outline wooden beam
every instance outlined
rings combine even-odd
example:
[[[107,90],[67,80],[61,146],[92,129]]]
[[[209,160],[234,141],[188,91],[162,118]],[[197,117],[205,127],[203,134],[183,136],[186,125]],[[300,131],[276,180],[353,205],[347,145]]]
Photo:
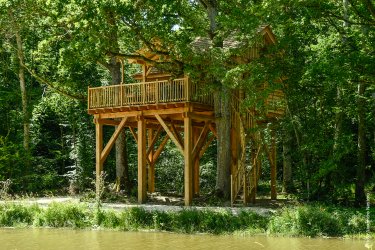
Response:
[[[151,137],[153,138],[147,137],[149,138],[149,142],[148,149],[146,153],[147,156],[152,152],[155,144],[160,134],[162,128],[163,127],[159,126],[155,134],[151,133],[153,136]],[[150,132],[153,129],[149,129],[149,134]]]
[[[101,154],[101,161],[104,162],[113,146],[115,142],[125,125],[128,118],[129,117],[125,117],[121,120],[120,124],[117,127],[114,133],[109,140]]]
[[[136,143],[138,143],[138,141],[137,134],[135,132],[133,127],[129,126],[130,131]]]
[[[192,187],[192,161],[193,163],[192,154],[192,128],[191,119],[189,116],[185,116],[184,119],[184,155],[185,161],[184,176],[184,191],[185,205],[189,207],[192,203],[193,192]]]
[[[202,148],[199,153],[199,158],[201,158],[204,154],[207,149],[211,143],[215,138],[215,136],[213,135],[209,137],[206,143]]]
[[[147,76],[147,68],[146,64],[143,64],[142,67],[142,82],[146,82]]]
[[[95,123],[98,123],[103,125],[118,126],[120,123],[120,121],[118,121],[110,119],[96,119]]]
[[[162,151],[164,148],[164,147],[168,141],[169,137],[167,134],[165,137],[153,155],[153,160],[154,164],[155,164]]]
[[[138,201],[139,203],[143,203],[145,202],[147,197],[146,182],[146,126],[145,121],[143,117],[139,117],[138,122]]]
[[[183,145],[183,142],[179,133],[176,129],[176,128],[173,122],[171,124],[172,133],[173,132],[177,140],[178,140],[180,145]]]
[[[192,153],[194,158],[195,158],[197,154],[201,149],[206,138],[209,127],[208,129],[208,124],[206,121],[205,125],[201,131],[201,132],[196,142],[194,142],[195,144]]]
[[[150,66],[146,67],[147,71],[146,72],[146,77],[149,75],[153,67],[154,66]]]
[[[188,112],[188,116],[195,120],[202,121],[214,121],[215,119],[216,118],[212,115],[213,116],[201,114],[193,112]]]
[[[179,142],[178,140],[171,131],[163,120],[160,116],[159,114],[155,114],[155,116],[166,132],[171,139],[175,144],[179,150],[182,155],[184,155],[184,150],[182,146]]]
[[[193,151],[193,192],[194,196],[198,196],[200,191],[199,180],[199,173],[200,169],[199,168],[199,157],[195,156],[197,155],[194,156],[194,149]],[[202,133],[204,129],[203,128],[199,136],[199,130],[198,128],[194,128],[193,131],[193,144],[195,144],[195,149],[197,145],[199,140],[198,138],[203,134]]]
[[[248,182],[246,174],[245,175],[243,179],[243,197],[244,195],[243,200],[245,206],[248,202],[249,197]]]
[[[103,145],[103,125],[98,123],[95,124],[96,132],[96,193],[97,199],[100,199],[101,185],[101,181],[102,176],[101,176],[103,169],[103,163],[101,160],[101,156]]]
[[[271,200],[275,200],[277,199],[276,182],[276,174],[277,176],[276,167],[276,138],[275,133],[272,129],[271,142],[271,152],[270,156],[271,166]]]
[[[153,154],[154,152],[153,147],[154,149],[153,141],[157,141],[156,140],[154,136],[154,130],[152,129],[148,129],[148,151],[146,152],[146,156],[148,159],[149,164],[148,173],[148,191],[151,193],[155,192],[155,164],[153,160]]]
[[[218,137],[217,132],[215,126],[214,128],[211,122],[209,125],[209,127],[211,131],[215,136],[217,139]]]
[[[185,109],[184,107],[179,107],[177,108],[161,109],[153,110],[133,111],[127,111],[112,113],[104,113],[100,114],[100,117],[104,119],[105,118],[121,118],[125,116],[134,116],[134,117],[138,116],[142,114],[144,116],[154,116],[155,114],[164,115],[174,114],[178,113],[182,113],[186,110]]]

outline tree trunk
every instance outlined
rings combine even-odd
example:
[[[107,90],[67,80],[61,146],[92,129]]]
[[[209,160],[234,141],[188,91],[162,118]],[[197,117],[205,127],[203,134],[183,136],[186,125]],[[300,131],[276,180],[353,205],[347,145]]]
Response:
[[[19,78],[20,86],[22,102],[23,122],[24,137],[23,142],[24,149],[28,152],[29,152],[30,137],[30,127],[28,111],[27,93],[26,88],[24,67],[24,56],[22,43],[22,39],[20,34],[19,31],[15,31],[17,46],[17,53],[19,61],[19,74],[18,72]]]
[[[127,192],[130,192],[130,185],[128,172],[128,168],[126,144],[126,136],[124,131],[122,131],[117,139],[115,143],[116,153],[116,177],[115,190],[119,191],[124,184]],[[118,30],[115,14],[111,11],[109,9],[106,14],[107,14],[107,21],[110,28],[108,40],[111,41],[110,51],[115,53],[119,53]],[[122,78],[121,65],[118,61],[115,56],[112,56],[109,63],[107,67],[110,71],[112,83],[114,85],[122,83]]]
[[[222,196],[226,198],[230,197],[230,171],[231,155],[230,132],[230,127],[231,123],[230,114],[230,90],[226,87],[222,86],[222,92],[216,94],[215,102],[215,106],[216,122],[218,138],[217,139],[217,165],[216,188],[216,192],[218,196]]]
[[[341,110],[343,106],[342,103],[342,99],[343,91],[341,87],[342,86],[337,86],[336,93],[336,104],[339,109],[336,114],[335,121],[334,143],[333,147],[333,151],[334,155],[335,155],[340,152],[340,139],[342,135],[343,115],[343,111]],[[348,0],[343,0],[343,15],[344,23],[343,25],[346,30],[349,27],[348,18]],[[347,42],[347,37],[343,36],[342,40],[344,44]],[[333,158],[337,159],[337,156]]]
[[[365,109],[366,101],[364,96],[365,88],[365,83],[361,80],[358,85],[358,99],[357,103],[358,113],[358,162],[356,174],[355,193],[355,202],[358,206],[362,205],[366,202],[365,191],[364,189],[365,185],[365,176],[366,158],[365,127],[366,129],[365,120]]]
[[[218,136],[217,141],[217,164],[216,187],[216,192],[218,196],[229,198],[230,196],[230,165],[231,161],[230,126],[230,90],[220,82],[220,79],[216,79],[213,83],[221,89],[215,95],[215,105],[216,123]],[[202,0],[200,1],[206,10],[210,25],[209,36],[213,42],[213,46],[217,48],[222,47],[223,43],[218,39],[214,39],[216,35],[218,26],[216,19],[218,12],[218,0]]]
[[[289,130],[285,128],[283,139],[283,185],[282,192],[286,193],[290,193],[291,192],[293,188],[292,171],[292,161],[291,157],[292,145],[291,146],[292,140],[292,136]]]
[[[117,192],[120,191],[121,187],[125,187],[127,192],[130,192],[130,185],[128,168],[126,142],[126,135],[124,129],[119,135],[115,143],[116,153],[116,178],[115,189]],[[109,68],[111,75],[112,83],[113,85],[118,84],[122,81],[121,68],[121,64],[117,61],[115,57],[112,57],[109,64]]]

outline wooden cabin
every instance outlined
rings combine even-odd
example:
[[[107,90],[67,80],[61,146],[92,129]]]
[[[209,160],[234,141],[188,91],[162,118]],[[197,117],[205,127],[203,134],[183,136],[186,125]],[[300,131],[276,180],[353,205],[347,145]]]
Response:
[[[96,162],[97,192],[99,192],[99,184],[104,162],[122,129],[129,129],[137,142],[138,152],[138,203],[145,203],[147,196],[147,192],[155,192],[155,165],[166,143],[171,139],[184,158],[184,193],[185,205],[191,205],[194,194],[199,193],[199,161],[212,141],[217,137],[215,120],[213,96],[202,91],[199,85],[190,80],[188,76],[182,76],[173,80],[171,74],[159,70],[147,61],[140,59],[131,59],[129,63],[136,63],[142,65],[142,72],[133,77],[139,82],[91,88],[88,89],[88,113],[93,115],[96,128]],[[240,89],[233,92],[232,106],[231,131],[232,153],[231,176],[232,205],[239,197],[246,203],[255,199],[256,189],[261,167],[258,159],[259,151],[265,147],[260,145],[259,133],[244,137],[245,132],[257,126],[256,118],[257,112],[254,108],[241,113],[241,99],[245,96]],[[284,95],[280,89],[269,94],[265,101],[267,108],[267,115],[270,119],[283,115],[283,109],[279,104]],[[246,60],[259,56],[259,49],[263,46],[274,43],[275,39],[269,27],[265,25],[259,32],[263,38],[263,45],[249,49]],[[272,197],[276,198],[275,184],[276,179],[275,144],[269,151],[272,173]],[[103,125],[118,126],[108,142],[103,148]],[[253,143],[250,167],[246,165],[245,157],[246,145],[251,140],[258,143]],[[157,55],[147,52],[143,56],[152,60],[158,59]],[[163,138],[162,131],[167,132]]]

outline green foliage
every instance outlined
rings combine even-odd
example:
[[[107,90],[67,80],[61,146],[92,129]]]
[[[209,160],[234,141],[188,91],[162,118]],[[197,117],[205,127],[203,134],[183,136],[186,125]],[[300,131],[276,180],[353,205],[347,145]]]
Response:
[[[84,228],[88,227],[92,225],[93,218],[92,214],[87,207],[82,205],[70,203],[63,204],[61,203],[52,203],[41,213],[39,215],[36,226],[62,227]]]
[[[35,217],[41,212],[41,209],[37,206],[26,206],[19,204],[3,204],[1,205],[0,206],[0,226],[12,227],[19,226],[25,226],[32,225]]]
[[[26,226],[49,227],[100,228],[123,230],[127,231],[148,230],[169,231],[183,233],[200,233],[221,234],[230,233],[243,234],[266,233],[273,235],[304,236],[314,237],[319,236],[332,236],[355,235],[375,232],[375,228],[373,224],[367,233],[367,220],[365,210],[361,211],[339,207],[316,205],[310,205],[285,208],[272,214],[262,215],[249,211],[244,210],[236,214],[224,209],[217,211],[208,210],[186,209],[179,211],[148,211],[139,207],[127,208],[121,211],[91,208],[84,204],[68,203],[52,203],[46,208],[41,208],[36,205],[31,206],[19,204],[0,204],[0,226]],[[375,215],[375,211],[373,208],[370,212],[370,219]]]
[[[14,1],[4,0],[0,5],[0,180],[12,179],[11,192],[46,192],[59,189],[75,192],[87,189],[92,183],[94,159],[94,130],[91,119],[86,113],[86,104],[73,99],[85,99],[87,86],[109,85],[111,81],[109,52],[131,54],[144,46],[158,54],[166,54],[172,62],[158,65],[161,69],[172,71],[175,75],[186,74],[193,80],[205,85],[205,91],[211,92],[225,86],[231,89],[241,86],[245,90],[247,98],[242,105],[264,111],[264,97],[282,86],[287,102],[286,113],[280,124],[280,130],[287,130],[292,136],[292,148],[293,176],[298,196],[304,199],[323,200],[334,202],[350,202],[354,197],[355,186],[359,179],[357,171],[360,167],[358,141],[359,113],[364,114],[365,136],[365,182],[370,190],[374,185],[375,149],[374,142],[374,57],[375,39],[374,18],[370,4],[366,5],[361,1],[353,1],[346,7],[339,1],[294,0],[240,1],[218,1],[217,31],[213,40],[218,44],[233,34],[250,47],[256,40],[256,32],[260,24],[270,24],[277,39],[277,44],[261,50],[262,57],[239,64],[232,59],[245,52],[240,49],[209,48],[204,52],[194,51],[190,43],[197,37],[207,37],[210,23],[207,13],[200,1],[60,1]],[[158,191],[183,193],[183,159],[173,144],[168,143],[156,166],[156,187]],[[23,117],[18,75],[19,66],[14,35],[16,31],[21,33],[25,57],[27,90],[30,107],[32,134],[32,151],[27,155],[22,148],[22,129]],[[201,161],[200,173],[202,193],[209,193],[215,188],[216,144],[210,147]],[[128,132],[127,146],[131,181],[135,184],[137,167],[135,143]],[[115,177],[114,156],[110,155],[106,163],[108,178],[111,182]],[[358,86],[362,82],[365,86],[365,92],[359,97]],[[262,91],[256,89],[267,81],[270,87]],[[126,65],[126,73],[136,71],[133,66]],[[364,107],[360,108],[358,100],[364,100]],[[133,81],[130,75],[125,75],[127,82]],[[108,139],[109,129],[104,138]]]
[[[7,179],[12,179],[17,177],[21,172],[24,167],[27,160],[28,160],[28,156],[23,149],[20,144],[15,144],[11,141],[4,137],[0,136],[0,180],[3,181]]]
[[[296,208],[285,208],[273,215],[269,221],[268,226],[268,232],[271,234],[279,234],[291,236],[307,236],[311,237],[322,236],[339,236],[366,233],[366,218],[365,213],[350,209],[311,205],[313,206],[300,206]],[[370,230],[373,231],[374,227]]]
[[[152,213],[146,211],[142,208],[135,207],[126,210],[121,213],[121,220],[123,221],[122,228],[124,230],[136,230],[142,228],[146,228],[146,229],[150,228],[153,224],[153,222]]]

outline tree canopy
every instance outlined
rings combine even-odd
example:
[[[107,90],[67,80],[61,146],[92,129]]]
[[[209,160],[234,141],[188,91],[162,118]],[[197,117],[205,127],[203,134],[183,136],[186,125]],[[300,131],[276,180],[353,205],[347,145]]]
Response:
[[[365,202],[365,189],[374,190],[375,133],[375,4],[368,0],[305,0],[233,0],[229,1],[209,0],[151,1],[147,0],[97,1],[78,0],[72,1],[52,0],[48,1],[0,0],[0,7],[0,121],[0,180],[11,179],[13,192],[25,192],[60,189],[75,181],[82,191],[90,185],[94,163],[93,143],[94,131],[91,119],[86,113],[87,86],[109,85],[119,80],[119,63],[116,58],[146,58],[138,52],[142,48],[157,54],[166,60],[154,62],[156,66],[177,75],[185,73],[214,93],[220,103],[215,106],[215,112],[223,114],[218,130],[224,135],[228,134],[226,119],[228,92],[240,86],[249,93],[244,106],[259,105],[257,95],[267,94],[252,90],[267,81],[272,88],[282,87],[286,97],[286,111],[278,126],[279,162],[279,176],[290,185],[289,191],[307,199],[319,199],[337,201],[352,200],[359,204]],[[257,41],[257,32],[261,25],[269,25],[276,36],[276,44],[262,50],[263,57],[240,64],[233,62],[232,57],[243,52],[239,49],[224,49],[223,41],[232,36],[251,45]],[[211,155],[217,155],[218,159],[206,159],[207,189],[215,189],[215,168],[224,169],[229,161],[225,151],[211,148]],[[195,50],[191,43],[199,36],[210,40],[212,45],[205,51]],[[135,65],[126,65],[126,82],[132,82],[131,75],[137,71]],[[225,191],[229,182],[224,177],[223,182],[216,182],[216,188]],[[135,154],[130,136],[127,141],[129,159]],[[177,156],[166,165],[181,165],[181,159]],[[217,142],[218,149],[227,147],[225,139]],[[134,164],[129,160],[129,168],[134,170]],[[109,175],[112,179],[116,173],[109,171]],[[109,165],[115,163],[111,155]]]

